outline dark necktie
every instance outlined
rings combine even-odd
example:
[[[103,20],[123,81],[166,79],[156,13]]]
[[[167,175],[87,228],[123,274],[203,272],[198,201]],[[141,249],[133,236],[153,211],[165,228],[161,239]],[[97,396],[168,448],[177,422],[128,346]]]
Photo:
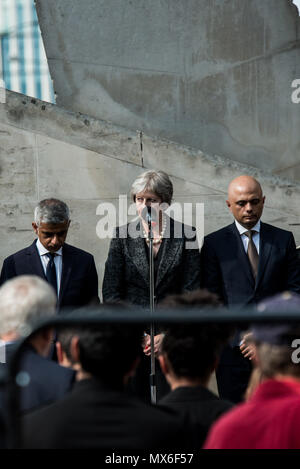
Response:
[[[54,261],[55,253],[51,253],[49,252],[46,254],[49,259],[46,270],[46,277],[48,282],[52,285],[54,289],[56,294],[57,294],[57,281],[56,270]]]
[[[253,236],[256,232],[255,230],[251,230],[244,233],[249,239],[247,253],[252,270],[254,278],[255,279],[256,279],[258,271],[259,257],[255,244],[253,240]]]

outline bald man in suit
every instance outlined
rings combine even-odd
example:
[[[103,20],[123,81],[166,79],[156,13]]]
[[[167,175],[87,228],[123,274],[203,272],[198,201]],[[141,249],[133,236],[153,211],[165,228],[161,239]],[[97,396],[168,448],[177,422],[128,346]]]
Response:
[[[206,236],[204,242],[201,253],[201,266],[202,286],[217,294],[225,305],[255,306],[258,302],[267,297],[286,290],[300,293],[300,264],[297,255],[295,241],[292,233],[262,222],[260,219],[263,211],[265,199],[259,182],[250,176],[244,175],[233,180],[229,185],[227,205],[234,217],[234,223]],[[217,379],[220,396],[235,402],[240,401],[246,388],[251,369],[251,349],[242,345],[243,355],[239,349],[244,335],[237,335],[231,345],[224,350],[217,373]]]

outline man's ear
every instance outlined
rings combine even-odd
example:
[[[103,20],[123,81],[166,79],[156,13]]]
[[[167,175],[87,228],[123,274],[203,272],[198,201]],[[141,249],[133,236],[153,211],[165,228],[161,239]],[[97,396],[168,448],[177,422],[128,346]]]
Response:
[[[38,225],[34,222],[32,222],[32,227],[35,233],[38,234]]]
[[[60,365],[62,364],[63,360],[63,352],[61,343],[58,341],[57,340],[56,344],[57,360]]]
[[[70,352],[72,359],[73,362],[76,363],[80,362],[80,355],[79,344],[79,340],[80,340],[78,336],[73,336],[71,340],[70,347]]]
[[[226,204],[229,209],[231,208],[231,204],[230,204],[229,200],[226,200]]]

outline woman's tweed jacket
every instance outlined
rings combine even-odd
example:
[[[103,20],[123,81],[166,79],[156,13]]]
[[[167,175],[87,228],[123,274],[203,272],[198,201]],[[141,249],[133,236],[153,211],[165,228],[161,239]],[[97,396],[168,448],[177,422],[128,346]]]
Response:
[[[141,237],[134,238],[129,236],[130,228],[129,224],[116,229],[115,237],[111,241],[107,260],[105,266],[103,285],[103,302],[122,301],[148,308],[149,304],[149,265],[145,248],[145,240]],[[158,303],[169,294],[177,294],[187,291],[191,291],[200,287],[200,259],[199,248],[193,249],[187,249],[190,243],[197,246],[196,233],[194,228],[180,223],[168,217],[168,222],[167,236],[160,249],[162,249],[160,264],[155,284],[155,302]],[[140,230],[140,221],[135,226]]]

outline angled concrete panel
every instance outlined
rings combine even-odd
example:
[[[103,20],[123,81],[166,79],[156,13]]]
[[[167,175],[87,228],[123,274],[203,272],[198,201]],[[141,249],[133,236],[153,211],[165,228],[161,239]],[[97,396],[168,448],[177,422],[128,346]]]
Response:
[[[101,282],[109,244],[109,238],[98,238],[97,226],[104,214],[98,211],[99,204],[111,204],[115,209],[115,224],[119,224],[119,195],[128,196],[128,207],[130,203],[129,193],[132,182],[144,170],[153,168],[165,170],[170,176],[174,184],[174,202],[181,204],[191,204],[195,215],[196,203],[204,207],[204,226],[200,227],[199,234],[206,234],[231,222],[232,218],[225,204],[227,187],[231,179],[241,174],[252,174],[261,182],[266,198],[263,220],[294,232],[296,243],[300,245],[300,221],[299,217],[300,195],[300,184],[269,175],[261,170],[165,140],[150,137],[144,134],[135,136],[132,131],[82,115],[72,113],[55,106],[8,91],[5,103],[0,103],[0,239],[0,263],[6,256],[31,243],[34,237],[31,226],[34,208],[38,200],[54,196],[64,200],[70,205],[72,222],[68,236],[69,242],[93,253]],[[86,126],[85,121],[89,121],[90,125]],[[98,140],[94,137],[98,131]]]
[[[142,130],[148,134],[200,149],[209,154],[215,154],[283,176],[300,180],[300,105],[291,102],[292,81],[300,77],[300,50],[299,35],[300,21],[297,9],[291,0],[135,0],[59,0],[36,0],[38,14],[59,105],[73,111],[78,111],[135,130]]]

